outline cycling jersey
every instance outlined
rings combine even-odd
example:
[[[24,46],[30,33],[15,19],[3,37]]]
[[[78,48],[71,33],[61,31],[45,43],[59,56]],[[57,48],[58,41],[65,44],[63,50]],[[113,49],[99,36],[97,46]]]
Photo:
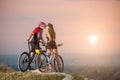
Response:
[[[41,39],[42,37],[43,28],[42,30],[40,27],[36,27],[33,31],[33,33],[36,38],[37,39]]]
[[[43,29],[39,28],[41,27],[37,27],[32,31],[33,35],[31,46],[33,52],[36,48],[39,48],[39,40],[42,39],[42,35]]]

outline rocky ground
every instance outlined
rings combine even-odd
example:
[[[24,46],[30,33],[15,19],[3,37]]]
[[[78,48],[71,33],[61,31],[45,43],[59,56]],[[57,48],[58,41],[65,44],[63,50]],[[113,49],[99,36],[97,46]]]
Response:
[[[0,80],[84,80],[84,76],[82,76],[74,74],[60,73],[52,72],[46,73],[42,73],[38,70],[32,70],[24,72],[16,71],[15,71],[12,69],[4,65],[0,65]]]

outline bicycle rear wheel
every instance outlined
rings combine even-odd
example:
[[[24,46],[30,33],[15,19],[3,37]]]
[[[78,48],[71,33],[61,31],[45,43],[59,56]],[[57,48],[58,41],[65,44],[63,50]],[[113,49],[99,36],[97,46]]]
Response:
[[[60,71],[59,71],[56,59],[54,59],[54,70],[57,72],[63,72],[64,68],[64,63],[62,58],[59,54],[58,57],[60,67]]]
[[[19,56],[18,61],[18,69],[23,72],[24,72],[28,69],[29,63],[30,62],[29,59],[29,54],[26,52],[24,52]]]

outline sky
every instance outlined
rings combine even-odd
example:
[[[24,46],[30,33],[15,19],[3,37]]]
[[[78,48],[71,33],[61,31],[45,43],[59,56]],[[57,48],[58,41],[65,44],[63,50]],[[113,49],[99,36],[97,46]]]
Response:
[[[46,23],[52,23],[54,26],[57,37],[56,42],[59,43],[63,43],[62,47],[58,48],[58,52],[68,61],[72,60],[76,63],[80,62],[82,59],[83,63],[93,63],[104,62],[107,58],[111,58],[111,56],[115,58],[118,56],[120,57],[120,1],[118,0],[0,0],[0,50],[0,54],[19,54],[24,51],[28,51],[26,40],[29,35],[35,27],[37,27],[40,22],[42,21]],[[92,42],[90,38],[95,35],[96,41]],[[45,32],[43,36],[45,40]]]

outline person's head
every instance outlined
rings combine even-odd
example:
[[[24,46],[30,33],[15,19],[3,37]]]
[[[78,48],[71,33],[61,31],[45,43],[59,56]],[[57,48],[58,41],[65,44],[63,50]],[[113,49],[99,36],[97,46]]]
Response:
[[[55,32],[52,24],[50,23],[49,22],[46,28],[48,29],[48,31],[53,39],[55,39]]]
[[[46,25],[44,22],[40,22],[39,26],[41,29],[45,29]]]
[[[51,31],[54,30],[53,27],[54,26],[50,23],[49,22],[46,28],[49,30],[47,31]]]

